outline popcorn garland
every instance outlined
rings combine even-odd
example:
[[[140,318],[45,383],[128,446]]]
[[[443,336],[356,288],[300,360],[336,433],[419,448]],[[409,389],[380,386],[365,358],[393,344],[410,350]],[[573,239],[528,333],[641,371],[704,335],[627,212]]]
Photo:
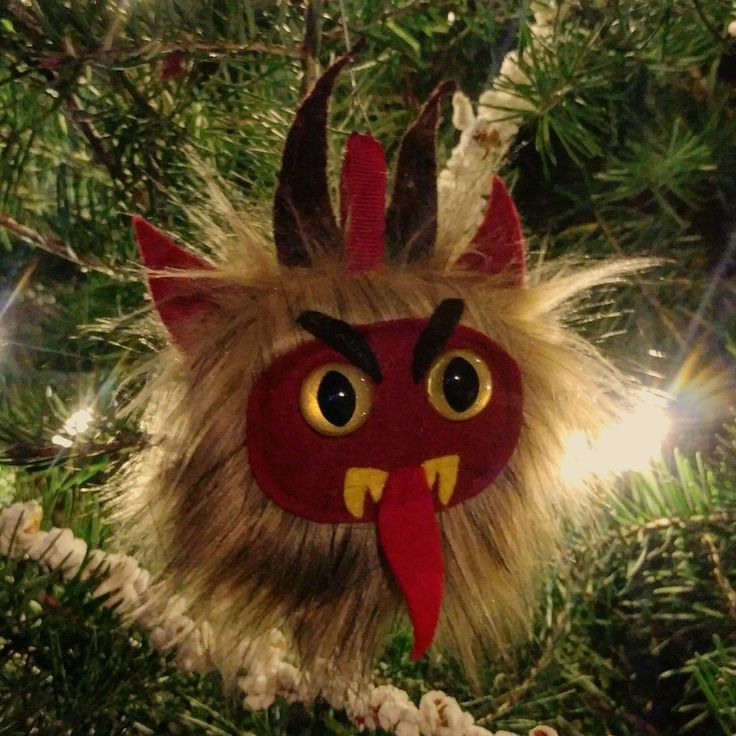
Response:
[[[448,161],[438,177],[438,242],[455,242],[461,252],[481,221],[490,178],[499,168],[523,122],[525,114],[534,110],[533,105],[519,93],[518,88],[529,83],[518,51],[512,50],[505,55],[496,78],[490,87],[479,96],[476,113],[470,99],[460,91],[453,94],[453,126],[461,133],[459,142],[454,148]],[[531,45],[539,53],[549,44],[557,25],[570,10],[567,2],[553,0],[538,0],[532,3],[534,22],[530,27]],[[522,55],[528,57],[531,52],[528,48]]]
[[[440,691],[430,691],[423,695],[417,708],[403,689],[390,685],[360,684],[356,679],[327,669],[319,677],[301,672],[288,659],[288,644],[283,634],[274,629],[251,640],[247,639],[226,654],[218,648],[215,633],[206,621],[199,625],[186,615],[187,601],[180,595],[167,596],[164,584],[151,584],[151,575],[131,556],[91,549],[68,528],[40,529],[43,513],[37,501],[15,503],[0,512],[0,554],[16,559],[27,557],[36,561],[46,571],[58,571],[67,580],[79,576],[82,581],[95,577],[97,584],[92,593],[93,598],[106,597],[102,604],[122,615],[127,625],[135,624],[147,631],[150,644],[159,652],[176,652],[175,663],[183,671],[203,674],[217,668],[234,676],[243,696],[243,706],[250,710],[267,709],[280,697],[292,702],[308,702],[321,695],[335,709],[344,709],[349,719],[360,731],[382,729],[398,736],[518,736],[507,731],[492,732],[476,724],[472,715],[462,710],[457,700]],[[559,736],[550,726],[538,726],[529,731],[529,736]]]

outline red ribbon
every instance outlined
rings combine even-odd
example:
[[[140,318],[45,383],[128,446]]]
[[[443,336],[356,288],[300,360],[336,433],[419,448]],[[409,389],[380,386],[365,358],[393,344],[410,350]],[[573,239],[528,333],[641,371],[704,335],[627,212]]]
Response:
[[[346,267],[348,272],[360,272],[380,269],[384,261],[386,170],[385,158],[383,148],[377,140],[368,135],[353,133],[348,139],[342,169],[340,192],[340,207],[341,225],[345,239]]]

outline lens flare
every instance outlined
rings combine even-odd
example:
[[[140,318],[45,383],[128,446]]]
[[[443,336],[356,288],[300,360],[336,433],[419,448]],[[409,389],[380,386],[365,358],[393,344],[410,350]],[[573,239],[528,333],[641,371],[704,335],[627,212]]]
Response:
[[[67,449],[73,446],[75,438],[87,432],[94,419],[94,411],[92,407],[87,407],[79,409],[68,417],[63,426],[60,433],[54,435],[51,440],[54,445]]]
[[[94,414],[91,408],[87,407],[78,410],[68,417],[64,425],[63,430],[68,436],[75,436],[86,432],[94,418]]]
[[[662,447],[673,425],[669,409],[669,401],[665,396],[649,391],[641,391],[632,409],[620,418],[619,422],[607,428],[595,437],[582,432],[573,432],[569,437],[562,463],[562,470],[566,481],[574,485],[595,478],[601,478],[630,471],[645,471],[661,455]]]

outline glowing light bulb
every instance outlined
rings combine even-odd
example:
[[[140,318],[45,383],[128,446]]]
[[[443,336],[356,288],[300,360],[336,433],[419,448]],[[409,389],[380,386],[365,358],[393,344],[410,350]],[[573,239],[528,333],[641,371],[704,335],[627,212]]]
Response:
[[[600,478],[629,471],[646,471],[661,453],[662,445],[671,429],[671,419],[665,398],[649,391],[642,391],[631,411],[621,417],[620,421],[602,431],[598,436],[592,437],[580,431],[574,432],[569,437],[561,466],[564,478],[568,483],[578,484],[594,477]]]
[[[56,445],[63,448],[67,448],[71,447],[73,443],[69,438],[59,434],[55,434],[52,438],[51,442]]]
[[[63,427],[63,432],[70,436],[75,436],[86,432],[94,417],[93,411],[89,407],[78,410],[68,417]]]
[[[54,435],[51,440],[53,444],[66,449],[73,445],[73,438],[82,434],[88,430],[94,418],[94,413],[92,407],[86,407],[76,411],[68,417],[59,433]]]

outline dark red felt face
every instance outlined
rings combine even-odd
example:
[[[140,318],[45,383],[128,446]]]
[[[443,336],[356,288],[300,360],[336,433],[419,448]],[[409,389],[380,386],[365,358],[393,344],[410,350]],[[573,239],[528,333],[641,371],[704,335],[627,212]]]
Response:
[[[435,511],[460,503],[483,491],[507,463],[517,443],[522,421],[522,387],[517,363],[498,345],[474,329],[458,325],[422,377],[412,373],[416,345],[428,321],[420,319],[402,319],[356,327],[364,335],[380,369],[380,380],[374,380],[321,340],[313,340],[276,359],[257,380],[249,401],[247,417],[247,444],[251,468],[261,489],[284,510],[317,522],[375,522],[382,479],[401,468],[442,466],[443,488],[428,475]],[[373,493],[366,488],[357,507],[349,502],[348,485],[373,479]]]

